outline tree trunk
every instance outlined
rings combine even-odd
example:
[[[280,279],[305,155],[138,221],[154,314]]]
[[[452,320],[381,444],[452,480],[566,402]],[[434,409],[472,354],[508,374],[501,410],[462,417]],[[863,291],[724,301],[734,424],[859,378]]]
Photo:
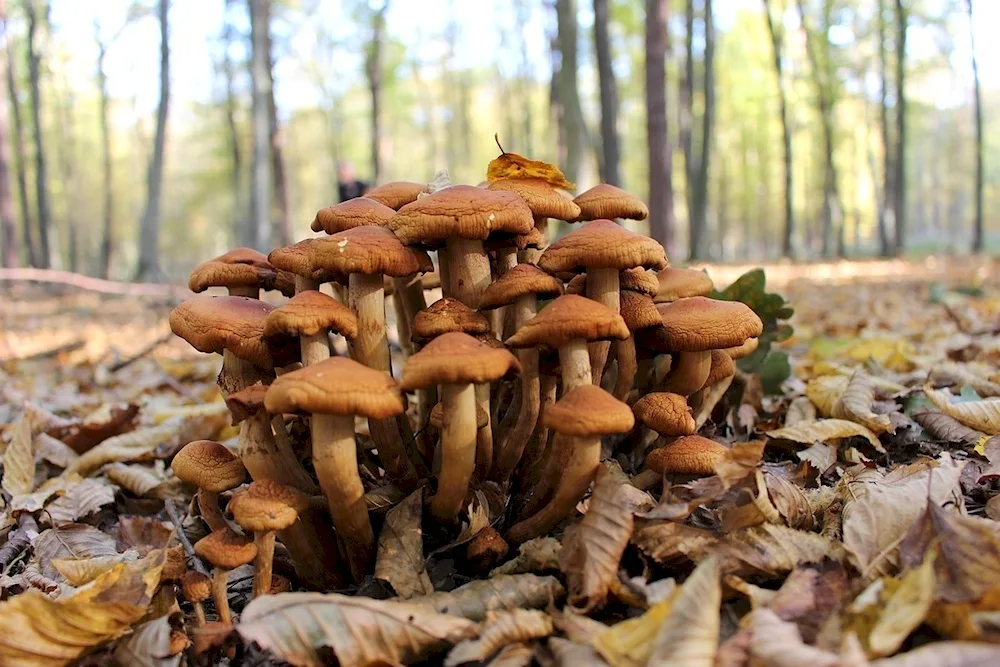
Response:
[[[283,157],[283,136],[279,124],[274,89],[273,64],[273,50],[269,30],[265,30],[264,36],[267,41],[268,66],[267,70],[269,143],[271,151],[271,155],[275,196],[278,209],[277,225],[273,237],[276,244],[280,246],[289,246],[293,241],[292,224],[286,173]],[[269,2],[265,2],[263,9],[267,14],[264,20],[266,25],[270,25]]]
[[[685,0],[685,49],[684,72],[678,90],[678,138],[684,165],[684,179],[686,212],[689,231],[689,255],[693,260],[697,254],[696,245],[698,241],[698,233],[694,228],[695,224],[693,216],[693,175],[696,168],[693,154],[694,96],[694,80],[695,72],[693,35],[695,22],[694,0]]]
[[[66,96],[63,100],[57,97],[55,106],[58,127],[56,156],[65,204],[65,229],[66,233],[65,256],[65,266],[72,273],[80,272],[80,260],[82,252],[80,229],[80,194],[76,168],[75,104],[72,86],[69,81],[64,80],[62,86]]]
[[[897,35],[896,50],[896,146],[894,168],[894,191],[895,235],[894,254],[899,255],[906,249],[906,185],[905,174],[906,158],[906,104],[905,89],[907,14],[902,0],[895,0],[896,10]]]
[[[107,279],[111,273],[112,258],[114,250],[113,177],[110,120],[110,103],[105,66],[108,45],[102,40],[99,25],[95,22],[95,39],[98,48],[97,71],[98,86],[100,95],[99,102],[100,125],[102,154],[103,190],[103,219],[98,273],[100,277]]]
[[[40,263],[41,268],[47,268],[51,265],[52,257],[50,245],[51,213],[48,196],[46,162],[43,144],[43,132],[41,122],[41,111],[42,105],[40,80],[41,56],[37,42],[39,18],[35,0],[28,0],[25,4],[28,21],[27,41],[32,123],[35,152],[35,179],[36,201],[39,237]]]
[[[557,82],[557,94],[562,111],[566,146],[565,160],[562,166],[568,180],[575,183],[580,179],[586,135],[578,85],[578,74],[577,39],[578,30],[576,0],[556,0],[557,32],[557,40],[559,56],[559,68]]]
[[[972,66],[974,78],[974,108],[976,139],[976,163],[975,206],[972,251],[976,253],[982,252],[984,248],[984,223],[983,214],[984,192],[984,158],[983,135],[983,120],[981,102],[981,92],[978,63],[975,48],[974,30],[972,29],[973,13],[973,0],[966,0],[967,7],[970,23],[970,46],[972,54]]]
[[[163,275],[159,259],[160,202],[163,177],[165,145],[170,95],[170,56],[169,33],[169,0],[159,0],[158,15],[160,26],[160,93],[157,112],[157,118],[152,155],[150,157],[147,175],[147,197],[140,229],[140,243],[137,276],[140,280],[153,281],[161,279]]]
[[[793,239],[795,226],[793,200],[794,195],[793,184],[793,164],[792,137],[789,119],[787,92],[783,76],[782,53],[784,34],[782,17],[777,21],[772,17],[769,0],[763,0],[765,13],[772,45],[774,62],[779,98],[779,107],[784,151],[783,160],[784,216],[784,226],[782,236],[782,256],[791,259],[794,255]]]
[[[704,39],[703,86],[703,114],[701,120],[701,131],[700,154],[695,155],[695,168],[692,173],[691,194],[690,251],[692,259],[703,259],[705,252],[705,237],[706,227],[709,171],[713,131],[715,90],[714,89],[714,48],[715,32],[712,0],[704,0],[703,11]]]
[[[600,93],[601,122],[602,170],[601,177],[604,182],[614,185],[621,185],[619,139],[617,129],[617,115],[618,111],[617,88],[613,70],[609,35],[608,0],[594,0],[594,36]]]
[[[879,204],[877,225],[879,237],[879,252],[881,257],[887,257],[891,254],[892,246],[889,230],[890,221],[894,224],[895,217],[893,213],[894,201],[892,180],[893,146],[890,140],[890,129],[888,103],[888,84],[885,13],[884,0],[877,0],[878,60],[880,87],[880,129],[883,152],[883,191]]]
[[[252,98],[252,168],[250,195],[250,223],[246,245],[265,252],[270,246],[270,226],[272,180],[270,155],[271,143],[269,103],[272,93],[270,86],[269,21],[269,0],[248,0],[251,19],[251,76]]]
[[[8,38],[6,46],[7,64],[7,92],[11,107],[13,122],[13,140],[15,163],[14,167],[17,180],[23,242],[26,249],[26,260],[31,267],[41,267],[40,252],[36,241],[33,221],[30,208],[27,181],[27,160],[24,142],[24,126],[16,83],[16,59],[12,44]],[[5,37],[7,25],[5,17],[4,24]]]
[[[382,44],[385,28],[385,17],[389,4],[389,0],[383,0],[381,7],[372,13],[372,32],[366,60],[366,71],[371,103],[371,150],[372,184],[378,183],[381,173],[381,140],[382,136],[381,123],[382,71]]]
[[[645,49],[646,114],[648,147],[649,207],[649,221],[650,235],[663,245],[669,255],[673,255],[675,226],[674,222],[672,176],[672,149],[668,131],[666,85],[666,60],[668,49],[667,25],[669,14],[669,0],[646,0]]]
[[[231,192],[233,200],[233,215],[231,231],[232,244],[245,243],[249,239],[250,227],[245,218],[247,212],[244,201],[243,176],[243,158],[240,135],[237,123],[237,111],[238,105],[235,84],[235,68],[229,50],[232,43],[234,30],[230,20],[226,16],[223,31],[223,54],[222,67],[226,89],[225,114],[231,161]],[[227,0],[227,8],[231,0]]]
[[[13,196],[11,188],[11,173],[9,143],[10,131],[7,104],[7,94],[0,87],[0,244],[2,244],[2,255],[0,255],[0,265],[4,268],[15,268],[19,265],[13,205]],[[7,21],[7,11],[6,0],[0,0],[0,27],[3,39],[7,39],[6,31]],[[0,68],[4,63],[0,61]]]

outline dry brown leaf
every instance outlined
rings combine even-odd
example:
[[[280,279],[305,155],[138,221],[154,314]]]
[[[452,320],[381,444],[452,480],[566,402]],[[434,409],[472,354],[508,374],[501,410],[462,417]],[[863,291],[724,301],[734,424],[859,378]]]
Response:
[[[879,415],[872,411],[875,389],[870,377],[863,369],[858,369],[851,376],[847,385],[834,404],[832,409],[831,416],[838,419],[844,419],[858,423],[866,427],[876,434],[887,433],[894,433],[895,429],[892,424],[888,415]]]
[[[367,507],[370,512],[384,512],[403,500],[407,495],[405,491],[399,487],[393,484],[386,484],[368,491],[365,495],[365,499]]]
[[[537,573],[559,569],[559,557],[562,547],[561,543],[554,537],[538,537],[522,544],[519,548],[518,556],[490,571],[490,578],[502,575],[512,575],[528,573]]]
[[[259,597],[246,606],[236,630],[245,641],[254,642],[283,660],[299,667],[319,667],[326,664],[320,654],[320,648],[330,647],[342,667],[361,667],[374,664],[398,665],[416,662],[442,651],[463,640],[476,636],[476,624],[464,618],[434,612],[422,607],[409,604],[332,594],[310,593],[286,593]]]
[[[179,478],[167,476],[161,461],[155,461],[153,467],[136,464],[113,463],[105,467],[104,472],[109,480],[140,498],[177,499],[182,493],[182,484]]]
[[[488,663],[490,667],[528,667],[533,661],[535,652],[532,646],[528,644],[517,642],[508,645],[501,649],[493,659]]]
[[[785,426],[792,426],[804,421],[815,421],[817,418],[817,410],[813,402],[806,396],[799,396],[792,400],[786,411],[785,418]]]
[[[132,430],[136,427],[139,408],[138,404],[104,404],[80,421],[74,423],[70,426],[58,429],[48,428],[47,432],[62,441],[77,453],[82,454],[106,439]]]
[[[51,565],[53,560],[70,558],[81,559],[100,557],[118,557],[118,553],[114,538],[89,525],[83,524],[70,524],[44,530],[32,542],[42,575],[60,582],[64,577]]]
[[[848,386],[850,378],[844,375],[824,375],[812,379],[807,383],[805,391],[806,397],[813,403],[820,414],[825,417],[832,417],[838,400]]]
[[[624,484],[602,466],[598,471],[595,486],[587,513],[581,521],[567,529],[559,559],[560,567],[566,577],[569,603],[584,613],[591,611],[603,605],[612,580],[617,578],[618,566],[630,539],[633,527],[633,511],[627,496],[628,485]]]
[[[952,403],[950,393],[925,386],[924,392],[930,401],[940,410],[970,428],[981,431],[987,435],[1000,435],[1000,399],[995,398],[957,403]]]
[[[506,611],[522,608],[531,609],[544,607],[559,600],[565,594],[565,590],[555,577],[529,574],[503,575],[486,580],[473,581],[448,593],[435,593],[408,601],[408,604],[417,605],[425,609],[458,616],[475,621],[483,621],[491,611]]]
[[[65,474],[48,479],[36,489],[30,493],[19,495],[12,498],[9,504],[11,509],[33,513],[41,510],[52,496],[66,492],[83,481],[81,477],[75,474]]]
[[[122,516],[118,521],[116,546],[119,551],[135,548],[141,556],[145,556],[149,551],[168,547],[174,536],[174,529],[172,525],[149,517],[137,516]]]
[[[760,609],[752,612],[749,618],[750,640],[750,656],[765,667],[801,667],[807,665],[811,667],[841,667],[840,658],[836,655],[804,643],[795,624],[783,620],[769,609]]]
[[[712,557],[699,564],[692,574],[680,588],[673,600],[670,612],[661,625],[654,640],[647,665],[651,667],[713,667],[718,646],[720,626],[720,608],[722,595],[718,564]]]
[[[553,637],[548,639],[548,646],[554,658],[553,664],[557,667],[606,667],[607,663],[600,656],[590,645],[576,642],[557,637]]]
[[[835,464],[837,459],[837,449],[829,444],[818,442],[805,449],[796,452],[796,456],[801,460],[808,462],[811,465],[821,474],[825,472]]]
[[[101,479],[88,478],[67,490],[65,494],[46,505],[42,519],[48,519],[52,525],[60,525],[65,523],[74,522],[100,511],[102,507],[114,503],[117,487]]]
[[[486,175],[488,181],[492,182],[502,179],[542,179],[554,188],[571,190],[575,188],[575,185],[567,181],[560,169],[554,165],[540,161],[532,160],[514,153],[502,152],[500,156],[494,159],[489,163]]]
[[[33,444],[36,457],[46,461],[60,468],[66,468],[76,460],[79,455],[68,446],[60,440],[44,432],[38,434],[34,437]]]
[[[35,462],[33,448],[33,433],[28,415],[24,414],[14,426],[11,440],[3,455],[3,475],[0,485],[11,496],[17,496],[27,494],[35,489]]]
[[[602,632],[591,638],[592,645],[606,662],[615,667],[642,667],[647,664],[659,629],[670,613],[673,601],[680,592],[677,588],[673,595],[666,600],[651,607],[640,616],[621,621],[607,628]]]
[[[994,667],[1000,663],[1000,647],[994,644],[949,641],[932,643],[896,656],[871,662],[871,667]]]
[[[855,422],[841,419],[823,419],[811,422],[801,422],[793,426],[770,431],[766,433],[769,438],[787,440],[809,445],[818,442],[838,441],[850,437],[859,436],[864,438],[878,451],[884,454],[885,450],[875,434],[868,428]]]
[[[120,644],[114,652],[114,657],[119,664],[138,667],[179,667],[182,655],[171,655],[171,635],[173,631],[169,616],[160,617],[139,625],[128,639]]]
[[[969,386],[980,396],[985,398],[992,397],[1000,397],[1000,384],[978,374],[969,369],[966,365],[953,362],[944,361],[935,365],[930,374],[930,380],[939,383],[950,383]]]
[[[466,663],[486,661],[505,645],[517,642],[525,642],[546,637],[554,632],[552,618],[547,614],[537,610],[518,609],[508,612],[502,612],[489,619],[480,631],[478,638],[462,641],[451,650],[444,663],[445,667],[455,667]]]
[[[972,444],[987,436],[983,433],[967,427],[956,419],[942,412],[924,409],[914,411],[912,415],[914,420],[935,438],[949,442]]]
[[[124,553],[114,555],[83,558],[57,558],[50,561],[52,568],[65,578],[68,584],[75,587],[81,586],[91,582],[120,563],[137,560],[139,556],[138,552],[133,549]]]
[[[401,598],[407,599],[432,593],[434,589],[425,567],[421,522],[423,508],[422,489],[418,489],[386,514],[385,524],[379,535],[377,557],[374,576],[378,579],[388,582]]]
[[[783,520],[785,524],[793,528],[810,530],[814,527],[815,521],[808,500],[800,487],[783,477],[769,473],[764,473],[763,477],[770,500]]]

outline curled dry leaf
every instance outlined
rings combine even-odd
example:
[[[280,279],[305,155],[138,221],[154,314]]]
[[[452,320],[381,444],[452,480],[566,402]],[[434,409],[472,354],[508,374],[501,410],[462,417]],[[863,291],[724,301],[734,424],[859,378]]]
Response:
[[[554,629],[552,619],[548,614],[537,610],[518,609],[508,612],[501,612],[488,619],[481,630],[477,639],[463,641],[453,648],[444,662],[445,667],[452,667],[473,662],[485,661],[507,644],[518,642],[526,642],[551,635]]]
[[[517,642],[508,645],[501,649],[493,659],[488,664],[492,667],[527,667],[533,662],[535,651],[531,645],[521,642]]]
[[[76,460],[79,455],[64,443],[56,438],[46,433],[40,433],[34,437],[33,444],[36,456],[60,468],[66,468]]]
[[[1000,397],[1000,384],[978,374],[969,369],[968,365],[945,361],[935,365],[930,374],[931,381],[957,384],[971,387],[980,397]]]
[[[168,478],[165,473],[145,465],[116,463],[107,466],[104,471],[108,479],[140,498],[164,498],[176,495],[176,490],[168,480],[178,478]]]
[[[837,459],[837,449],[829,444],[818,442],[805,449],[795,453],[799,459],[807,462],[821,474],[825,472],[835,464]]]
[[[403,500],[407,495],[405,491],[399,487],[393,484],[386,484],[368,491],[365,495],[365,499],[367,507],[370,512],[384,512]]]
[[[25,413],[14,426],[11,440],[3,454],[3,475],[0,481],[0,487],[12,496],[27,494],[35,489],[35,463],[33,447],[33,434],[29,416]]]
[[[66,492],[83,481],[81,477],[75,474],[64,474],[47,480],[32,492],[12,497],[8,506],[13,510],[33,513],[42,509],[52,496]]]
[[[630,539],[633,527],[633,510],[627,495],[628,485],[623,483],[602,466],[598,471],[594,491],[591,497],[589,509],[581,521],[567,529],[559,559],[559,564],[567,580],[569,603],[585,613],[601,606],[606,598],[612,580],[617,578],[618,566]]]
[[[749,618],[750,642],[750,656],[765,667],[800,667],[804,665],[811,667],[842,667],[839,656],[804,643],[795,624],[783,620],[770,609],[760,609],[752,612]]]
[[[935,438],[949,442],[973,444],[986,437],[984,433],[966,426],[953,417],[941,412],[925,409],[920,409],[911,414],[914,420]]]
[[[934,389],[929,386],[924,386],[924,392],[930,401],[940,410],[970,428],[981,431],[987,435],[1000,435],[1000,398],[995,398],[957,403],[951,403],[951,396],[948,392]]]
[[[133,430],[136,426],[136,418],[139,412],[139,404],[104,404],[82,420],[71,425],[55,429],[49,428],[47,432],[62,441],[77,453],[82,454],[106,439]]]
[[[153,550],[166,548],[172,540],[174,535],[174,528],[169,524],[152,518],[139,516],[124,516],[119,519],[116,544],[117,550],[124,551],[133,548],[137,550],[140,556],[144,556]]]
[[[118,556],[115,539],[95,528],[85,524],[70,524],[44,530],[33,540],[33,547],[44,576],[60,581],[64,578],[52,565],[53,560],[71,558],[80,559]]]
[[[515,153],[502,152],[501,155],[491,161],[488,166],[486,177],[491,182],[502,179],[539,179],[543,180],[553,187],[561,189],[574,189],[575,185],[567,181],[564,175],[559,168],[551,164],[526,158]]]
[[[806,396],[812,403],[823,417],[832,417],[837,402],[848,386],[850,378],[844,375],[825,375],[812,379],[807,383],[805,391]],[[786,420],[786,425],[792,426]]]
[[[670,612],[660,627],[653,644],[647,665],[651,667],[665,666],[688,667],[713,667],[718,646],[720,625],[721,586],[718,565],[714,558],[709,558],[699,564],[692,574],[681,587],[673,600]]]
[[[130,636],[118,646],[114,653],[115,658],[119,664],[140,667],[179,667],[182,656],[173,651],[171,645],[171,637],[173,630],[169,616],[164,615],[142,624],[138,626]]]
[[[518,555],[511,560],[493,569],[490,573],[490,578],[502,575],[512,575],[528,573],[537,573],[559,569],[559,557],[562,547],[561,543],[554,537],[538,537],[520,545]]]
[[[1000,646],[993,644],[954,641],[956,642],[936,642],[911,651],[908,651],[894,657],[878,660],[871,663],[871,667],[993,667],[1000,663]]]
[[[476,636],[476,625],[467,619],[435,612],[421,606],[334,594],[308,593],[286,593],[259,597],[252,601],[244,610],[236,630],[245,641],[256,643],[281,659],[298,667],[320,667],[325,664],[320,654],[320,648],[330,647],[342,667],[360,667],[377,663],[395,665],[412,663],[433,655],[463,640]]]
[[[548,647],[553,656],[553,664],[559,667],[604,667],[608,664],[590,645],[552,636],[548,641]]]
[[[138,552],[134,550],[111,556],[101,556],[86,558],[57,558],[50,561],[51,567],[64,577],[69,585],[77,587],[87,584],[106,572],[112,569],[119,563],[137,560],[139,556]]]
[[[591,638],[592,645],[606,662],[615,667],[641,667],[647,664],[658,632],[665,619],[669,616],[674,600],[678,594],[678,588],[670,598],[651,607],[640,616],[618,622]]]
[[[379,534],[377,559],[375,566],[375,578],[388,582],[400,597],[406,599],[432,593],[434,588],[425,567],[421,522],[423,506],[422,489],[418,489],[387,513],[384,526]]]
[[[874,413],[871,408],[875,400],[875,388],[869,375],[862,369],[858,369],[851,376],[846,387],[833,405],[831,417],[853,421],[866,427],[876,434],[887,433],[894,433],[895,429],[892,424],[888,415]]]
[[[792,400],[787,409],[785,417],[785,426],[793,426],[801,422],[808,421],[813,421],[817,419],[817,411],[813,402],[806,396],[799,396]]]
[[[542,608],[561,599],[566,591],[555,577],[529,574],[501,575],[487,580],[473,581],[448,593],[435,593],[410,600],[409,604],[417,605],[423,608],[476,621],[483,621],[490,612]]]
[[[850,437],[859,436],[864,438],[878,451],[884,453],[885,449],[872,431],[863,425],[843,419],[822,419],[811,422],[801,422],[792,426],[766,432],[769,438],[787,440],[810,445],[817,442],[837,441]]]
[[[65,494],[45,506],[46,512],[41,518],[46,519],[53,525],[59,525],[70,522],[74,522],[98,512],[105,506],[114,503],[117,487],[101,479],[88,478],[67,490]]]

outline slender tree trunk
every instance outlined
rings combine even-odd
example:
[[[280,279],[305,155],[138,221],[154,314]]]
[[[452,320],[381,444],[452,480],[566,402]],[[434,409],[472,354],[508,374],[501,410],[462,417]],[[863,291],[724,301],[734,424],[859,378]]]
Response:
[[[63,189],[63,196],[65,203],[65,220],[66,242],[64,251],[66,268],[72,272],[80,272],[81,241],[80,228],[80,194],[76,168],[75,104],[72,86],[69,81],[62,81],[66,98],[56,98],[56,116],[58,125],[56,158]]]
[[[7,65],[7,90],[13,118],[13,141],[15,162],[14,167],[17,180],[19,209],[21,220],[23,242],[26,249],[26,258],[29,265],[35,267],[41,266],[40,252],[35,236],[35,231],[30,206],[27,182],[27,160],[24,139],[25,130],[18,93],[16,79],[16,59],[12,43],[8,37],[6,45]],[[5,38],[7,25],[6,18],[4,22]]]
[[[382,60],[385,25],[385,17],[389,4],[389,0],[383,0],[381,7],[373,11],[372,20],[372,32],[366,60],[366,70],[371,103],[371,153],[372,179],[373,183],[378,183],[381,175],[381,141],[382,137],[381,120],[382,76]]]
[[[169,33],[169,0],[159,0],[158,15],[160,26],[160,91],[153,151],[150,157],[147,178],[147,197],[140,229],[140,244],[137,277],[144,280],[158,280],[164,277],[159,258],[159,237],[161,209],[161,194],[163,178],[165,146],[170,95],[170,56]]]
[[[887,32],[886,28],[884,0],[876,0],[878,39],[878,61],[880,85],[880,115],[879,119],[883,156],[882,174],[883,178],[882,195],[879,202],[878,215],[879,255],[886,258],[891,254],[892,246],[889,230],[890,222],[894,225],[895,217],[894,213],[893,176],[893,145],[890,140],[890,130],[888,100],[888,72],[886,38]]]
[[[696,245],[698,241],[698,233],[695,229],[695,223],[693,213],[693,188],[695,165],[695,159],[693,154],[694,96],[694,82],[695,70],[693,37],[695,21],[694,0],[685,0],[685,51],[684,72],[679,86],[678,117],[678,138],[684,165],[685,204],[688,225],[689,255],[693,260],[697,254]]]
[[[271,141],[269,103],[272,93],[270,86],[270,69],[268,8],[269,0],[249,0],[251,23],[251,73],[252,95],[252,157],[250,197],[250,223],[246,245],[265,252],[270,246],[270,227],[272,178],[271,169]]]
[[[95,22],[94,29],[98,49],[97,70],[98,87],[100,96],[99,101],[100,127],[102,152],[103,194],[103,216],[98,273],[101,277],[107,279],[111,273],[112,258],[114,250],[114,216],[112,152],[110,121],[110,103],[105,66],[108,45],[101,38],[99,23]]]
[[[972,27],[973,15],[973,0],[966,0],[966,4],[970,23],[970,39],[971,59],[974,78],[974,109],[976,136],[976,163],[975,206],[972,251],[978,253],[984,250],[984,224],[983,213],[984,191],[984,158],[983,135],[983,121],[981,101],[981,92],[978,63],[974,34]]]
[[[556,0],[557,32],[557,40],[559,56],[559,69],[557,81],[557,94],[563,114],[563,122],[565,130],[566,152],[563,169],[569,181],[576,183],[580,178],[584,154],[586,135],[578,85],[578,63],[577,44],[578,24],[576,0]]]
[[[672,148],[668,131],[666,84],[666,60],[668,49],[667,23],[669,16],[669,0],[646,0],[645,49],[646,119],[647,124],[649,193],[649,219],[650,235],[665,247],[669,255],[673,255],[675,230],[673,204],[672,169]]]
[[[621,185],[619,141],[617,126],[618,103],[617,98],[617,87],[613,72],[609,33],[608,0],[594,0],[594,36],[600,93],[601,122],[602,170],[601,177],[604,182],[616,185]]]
[[[41,96],[41,54],[37,43],[39,22],[38,9],[36,5],[37,0],[28,0],[25,4],[28,21],[27,41],[32,123],[35,152],[35,182],[37,214],[40,246],[40,265],[44,268],[51,266],[52,256],[50,244],[51,219],[50,204],[48,196],[48,184],[41,118],[42,101]],[[42,16],[47,13],[43,6]]]
[[[11,184],[11,169],[9,143],[10,133],[8,110],[7,92],[0,88],[0,244],[2,244],[2,255],[0,255],[0,265],[4,268],[14,268],[19,264]],[[7,11],[6,0],[0,0],[0,37],[6,41]],[[0,60],[0,68],[5,64]]]
[[[707,227],[707,210],[709,175],[715,108],[714,63],[714,50],[715,32],[712,0],[704,0],[703,11],[704,37],[703,88],[703,112],[701,120],[701,130],[700,153],[695,155],[695,168],[692,173],[691,194],[691,227],[690,254],[692,259],[703,259],[705,252],[705,234]]]
[[[268,66],[267,70],[268,84],[268,119],[274,190],[278,211],[277,225],[273,237],[275,243],[281,246],[288,246],[293,242],[292,223],[285,165],[283,157],[283,137],[278,118],[274,87],[273,71],[274,67],[272,43],[269,28],[264,34],[267,44]],[[269,2],[265,2],[263,9],[269,13],[265,17],[265,25],[270,25]]]
[[[244,198],[244,168],[240,134],[237,123],[237,114],[238,104],[235,83],[235,68],[229,50],[233,42],[234,29],[227,16],[223,28],[223,51],[222,68],[226,87],[225,116],[231,162],[231,192],[233,200],[233,215],[231,231],[232,244],[244,243],[248,240],[249,226],[246,221],[247,210]],[[227,0],[227,8],[231,1]]]
[[[896,237],[895,238],[894,253],[900,256],[906,249],[906,181],[905,177],[906,157],[906,110],[905,79],[906,63],[907,13],[903,0],[895,0],[897,30],[896,55],[896,145],[894,169],[894,204]]]
[[[784,35],[781,18],[776,21],[772,16],[769,0],[764,0],[764,8],[771,40],[777,85],[779,96],[779,108],[784,152],[783,159],[783,174],[784,224],[782,236],[782,256],[791,259],[794,255],[793,239],[795,226],[793,200],[794,195],[793,182],[793,165],[792,136],[789,119],[787,92],[784,80],[782,58]]]

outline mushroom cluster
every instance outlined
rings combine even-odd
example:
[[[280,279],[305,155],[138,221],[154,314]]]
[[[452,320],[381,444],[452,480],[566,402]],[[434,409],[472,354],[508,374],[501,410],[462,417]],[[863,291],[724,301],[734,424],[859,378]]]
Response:
[[[704,272],[670,267],[660,243],[625,227],[621,220],[643,220],[649,213],[642,201],[613,185],[601,184],[573,198],[544,178],[507,177],[474,186],[399,182],[384,184],[359,197],[319,211],[311,227],[318,235],[264,255],[243,247],[202,264],[190,275],[193,292],[225,287],[227,295],[195,295],[173,310],[170,327],[199,351],[223,355],[219,387],[241,429],[236,444],[192,442],[174,459],[175,474],[198,487],[199,511],[213,532],[194,547],[216,568],[210,590],[223,623],[230,622],[225,586],[229,569],[254,561],[254,596],[271,592],[277,540],[303,586],[323,590],[359,583],[373,572],[381,516],[366,503],[366,493],[393,488],[397,498],[426,485],[427,517],[443,534],[456,533],[476,491],[489,486],[507,501],[487,528],[499,551],[478,540],[469,549],[498,554],[553,529],[577,510],[611,445],[636,463],[636,484],[650,489],[666,475],[709,475],[725,446],[696,434],[736,372],[734,360],[753,352],[763,324],[746,304],[708,299],[714,286]],[[209,596],[208,581],[189,581],[189,597],[199,605]],[[573,229],[550,244],[550,218],[568,223]],[[277,306],[260,300],[261,290],[277,290],[289,298]]]

